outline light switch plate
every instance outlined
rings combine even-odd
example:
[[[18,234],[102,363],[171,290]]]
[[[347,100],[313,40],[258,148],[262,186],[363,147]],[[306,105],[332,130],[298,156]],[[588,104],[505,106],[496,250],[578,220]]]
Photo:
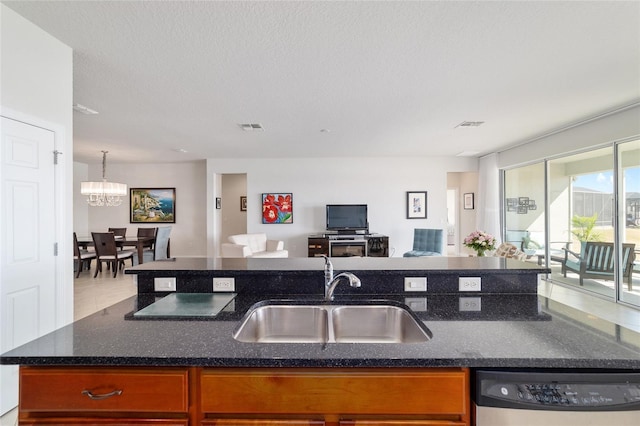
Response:
[[[427,310],[427,298],[425,297],[413,297],[411,298],[405,298],[404,301],[405,305],[407,305],[412,311],[419,312],[426,312]]]
[[[404,277],[404,291],[409,292],[423,292],[427,290],[427,277]]]
[[[165,291],[176,291],[176,277],[154,277],[154,291],[158,292]]]

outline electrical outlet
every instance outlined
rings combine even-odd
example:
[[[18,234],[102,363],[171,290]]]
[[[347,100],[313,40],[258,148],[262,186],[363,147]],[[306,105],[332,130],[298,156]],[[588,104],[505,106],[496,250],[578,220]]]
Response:
[[[404,291],[409,292],[418,292],[427,290],[427,277],[404,277]]]
[[[232,277],[226,277],[222,278],[218,277],[219,278],[213,278],[213,292],[231,292],[235,291],[235,279]]]
[[[459,277],[459,291],[463,292],[464,291],[481,291],[481,277]]]
[[[426,312],[427,310],[427,298],[423,298],[417,297],[419,298],[405,298],[404,301],[407,306],[413,311],[418,312]]]
[[[176,291],[176,277],[155,277],[154,280],[154,291],[158,292],[165,291]]]
[[[472,311],[477,312],[481,311],[481,297],[459,297],[459,311],[461,312],[465,311],[470,312]]]

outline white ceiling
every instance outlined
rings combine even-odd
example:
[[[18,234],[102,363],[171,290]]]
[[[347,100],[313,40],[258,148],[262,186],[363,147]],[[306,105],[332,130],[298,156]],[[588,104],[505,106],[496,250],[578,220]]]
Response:
[[[74,113],[74,155],[77,162],[101,163],[101,150],[109,150],[109,162],[168,162],[230,157],[445,156],[476,150],[480,155],[523,142],[547,132],[640,100],[640,2],[604,1],[381,2],[362,2],[68,1],[2,1],[12,9],[74,49],[74,101],[100,112],[92,116]],[[261,123],[264,132],[243,132],[238,123]],[[480,128],[456,128],[462,121],[485,121]]]

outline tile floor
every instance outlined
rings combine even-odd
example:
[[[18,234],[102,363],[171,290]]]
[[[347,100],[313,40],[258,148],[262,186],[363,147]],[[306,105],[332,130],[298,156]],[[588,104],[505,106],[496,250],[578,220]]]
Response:
[[[85,271],[74,281],[74,318],[77,320],[96,312],[135,294],[136,288],[133,275],[118,274],[116,278],[112,278],[109,273],[104,273],[96,278],[92,278],[93,271],[89,272]],[[552,284],[546,281],[541,281],[538,288],[540,294],[580,310],[591,313],[634,330],[640,333],[640,311],[594,296],[573,290],[556,284]],[[17,426],[17,412],[13,410],[0,418],[0,426]]]

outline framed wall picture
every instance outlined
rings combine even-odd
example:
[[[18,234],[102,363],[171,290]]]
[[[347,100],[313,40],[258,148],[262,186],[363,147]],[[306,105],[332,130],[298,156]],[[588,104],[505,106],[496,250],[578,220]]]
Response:
[[[216,197],[216,209],[221,209],[221,199],[220,197]]]
[[[464,209],[469,210],[475,209],[474,208],[474,193],[465,193],[464,196]]]
[[[423,219],[427,217],[427,191],[422,191],[418,192],[414,191],[412,192],[407,192],[407,219]]]
[[[130,223],[175,223],[176,215],[176,192],[175,188],[130,188]]]
[[[262,224],[288,224],[293,223],[293,212],[292,193],[262,193]]]
[[[245,196],[241,196],[240,199],[240,211],[246,211],[247,209],[247,197]]]

